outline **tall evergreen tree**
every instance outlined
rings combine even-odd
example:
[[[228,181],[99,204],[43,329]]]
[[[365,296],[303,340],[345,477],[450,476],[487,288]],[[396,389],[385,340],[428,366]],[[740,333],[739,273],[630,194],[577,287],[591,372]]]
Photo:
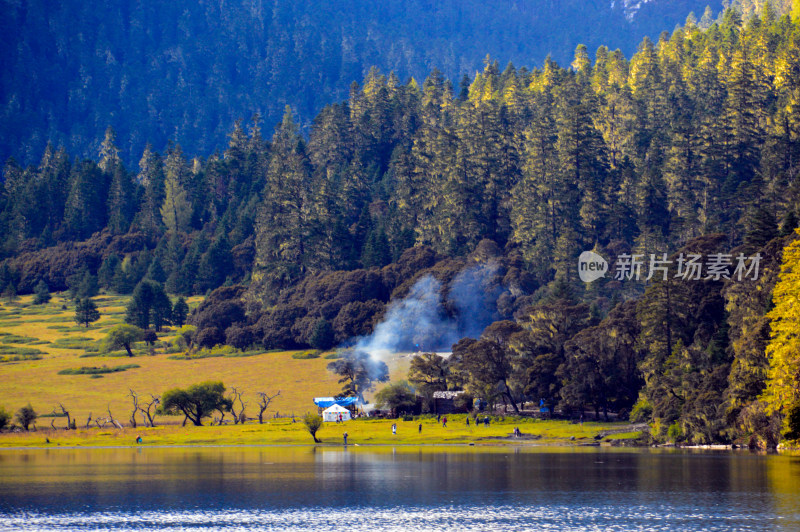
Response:
[[[160,210],[162,220],[168,231],[174,233],[187,231],[191,221],[192,207],[183,183],[187,180],[188,172],[180,147],[176,145],[166,158],[165,165],[164,200]]]

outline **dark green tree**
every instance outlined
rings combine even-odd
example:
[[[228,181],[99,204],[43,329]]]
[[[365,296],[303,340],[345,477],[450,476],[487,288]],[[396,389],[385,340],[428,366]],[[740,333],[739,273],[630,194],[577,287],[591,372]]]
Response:
[[[33,407],[29,404],[20,408],[15,414],[15,421],[26,431],[28,431],[31,424],[34,423],[38,416]]]
[[[178,297],[173,306],[171,319],[173,324],[179,327],[183,326],[189,313],[189,308],[184,298],[182,297]]]
[[[155,281],[145,280],[139,283],[134,290],[133,295],[127,307],[126,314],[126,322],[137,326],[142,329],[148,329],[151,323],[155,326],[156,331],[160,331],[163,326],[169,323],[172,312],[172,305],[166,293],[161,285]]]
[[[447,390],[451,373],[448,359],[434,353],[424,353],[412,358],[408,374],[408,380],[427,403],[427,408],[432,408],[434,392]]]
[[[94,301],[90,298],[81,298],[76,301],[75,308],[75,313],[74,320],[79,324],[83,325],[88,329],[90,323],[92,323],[100,319],[100,314]]]
[[[417,399],[413,389],[409,385],[406,381],[399,381],[388,385],[383,388],[376,394],[375,399],[376,407],[380,409],[387,408],[391,410],[392,416],[396,417],[404,413],[412,413],[416,407]]]
[[[51,297],[48,285],[44,280],[40,280],[34,288],[34,292],[35,296],[33,301],[35,305],[45,304],[50,301]]]
[[[202,420],[210,415],[216,410],[229,411],[232,405],[230,399],[225,397],[225,387],[221,381],[209,381],[192,385],[185,389],[176,388],[166,391],[161,397],[161,410],[168,414],[182,414],[196,426],[202,426]]]
[[[309,339],[309,343],[313,348],[323,350],[329,349],[335,345],[335,334],[330,322],[321,317],[314,325]]]

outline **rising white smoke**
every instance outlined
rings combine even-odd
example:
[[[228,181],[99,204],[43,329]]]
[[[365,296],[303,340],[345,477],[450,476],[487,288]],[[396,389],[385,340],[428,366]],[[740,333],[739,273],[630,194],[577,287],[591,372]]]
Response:
[[[455,316],[448,316],[444,307],[441,283],[429,274],[416,282],[406,297],[401,300],[391,302],[383,321],[378,324],[372,334],[358,339],[353,348],[370,354],[375,359],[386,360],[390,354],[402,351],[450,351],[452,344],[464,337],[477,337],[485,327],[497,319],[496,301],[502,289],[496,281],[498,265],[492,262],[467,268],[458,274],[450,284],[447,296],[448,302],[455,311]]]

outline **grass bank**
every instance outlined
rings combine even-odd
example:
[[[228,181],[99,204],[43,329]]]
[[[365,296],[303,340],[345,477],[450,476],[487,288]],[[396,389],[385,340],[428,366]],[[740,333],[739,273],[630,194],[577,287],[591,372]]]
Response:
[[[608,445],[632,442],[640,436],[639,427],[624,423],[603,423],[587,422],[580,424],[557,420],[540,420],[510,417],[493,419],[489,426],[475,425],[471,417],[467,427],[465,415],[448,416],[447,428],[433,418],[425,418],[412,421],[377,419],[358,419],[339,424],[326,422],[317,435],[324,445],[342,445],[344,432],[348,432],[348,443],[352,445],[436,445],[459,444],[492,445],[546,445],[559,444],[572,445],[603,444]],[[148,428],[95,428],[72,430],[39,430],[35,432],[0,434],[0,448],[17,447],[102,446],[134,446],[137,436],[141,436],[145,446],[160,445],[313,445],[313,440],[298,417],[295,423],[288,419],[271,419],[262,424],[248,422],[242,425],[205,426],[199,427],[170,424]],[[521,437],[513,437],[514,427],[521,429]],[[397,435],[392,435],[391,425],[397,423]]]

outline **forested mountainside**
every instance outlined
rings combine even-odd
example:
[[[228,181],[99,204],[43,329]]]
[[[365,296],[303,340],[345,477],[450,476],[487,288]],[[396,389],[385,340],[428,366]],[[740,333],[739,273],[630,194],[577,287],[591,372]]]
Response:
[[[674,29],[693,11],[700,20],[708,3],[716,16],[721,9],[722,0],[652,0],[645,2],[598,0],[445,0],[412,0],[399,2],[283,0],[242,0],[189,2],[111,0],[98,3],[70,1],[56,3],[37,0],[5,0],[0,3],[0,67],[5,74],[0,79],[0,161],[12,155],[25,164],[36,162],[48,140],[81,157],[95,156],[105,127],[112,126],[119,135],[120,156],[126,163],[135,165],[147,141],[162,152],[170,139],[179,143],[190,153],[206,156],[223,147],[232,122],[259,113],[270,127],[282,118],[284,105],[290,104],[305,124],[327,104],[346,98],[350,81],[362,79],[373,65],[385,72],[394,71],[405,84],[411,75],[421,79],[437,67],[451,80],[481,70],[486,54],[522,65],[541,65],[547,55],[566,65],[577,43],[586,43],[592,51],[602,44],[630,55],[644,34],[656,39],[661,31]]]
[[[329,346],[358,340],[398,348],[443,348],[458,340],[447,363],[435,362],[434,386],[463,388],[475,395],[509,403],[541,398],[565,411],[587,405],[652,422],[654,438],[701,443],[747,438],[759,445],[777,442],[782,421],[791,435],[800,424],[794,331],[800,322],[791,303],[800,288],[796,275],[798,209],[797,164],[800,153],[800,23],[768,9],[746,20],[733,9],[705,31],[692,21],[655,42],[645,38],[631,59],[601,46],[593,56],[579,45],[568,69],[549,60],[540,68],[501,67],[495,60],[455,87],[436,69],[421,84],[371,70],[361,84],[352,84],[348,100],[325,107],[315,118],[306,141],[290,108],[271,136],[256,122],[235,124],[225,152],[205,158],[188,156],[174,143],[163,153],[146,147],[135,171],[123,165],[113,131],[107,131],[98,159],[71,159],[64,149],[47,148],[37,167],[6,163],[2,193],[0,289],[9,297],[32,290],[41,279],[52,289],[98,284],[118,292],[131,292],[143,278],[182,294],[213,292],[191,318],[200,345],[257,343],[266,347]],[[664,271],[646,282],[615,270],[589,284],[578,281],[578,256],[591,249],[615,265],[635,255],[663,257]],[[388,344],[376,341],[388,322],[415,332],[423,315],[429,327]],[[695,276],[686,274],[684,258],[717,259]]]

